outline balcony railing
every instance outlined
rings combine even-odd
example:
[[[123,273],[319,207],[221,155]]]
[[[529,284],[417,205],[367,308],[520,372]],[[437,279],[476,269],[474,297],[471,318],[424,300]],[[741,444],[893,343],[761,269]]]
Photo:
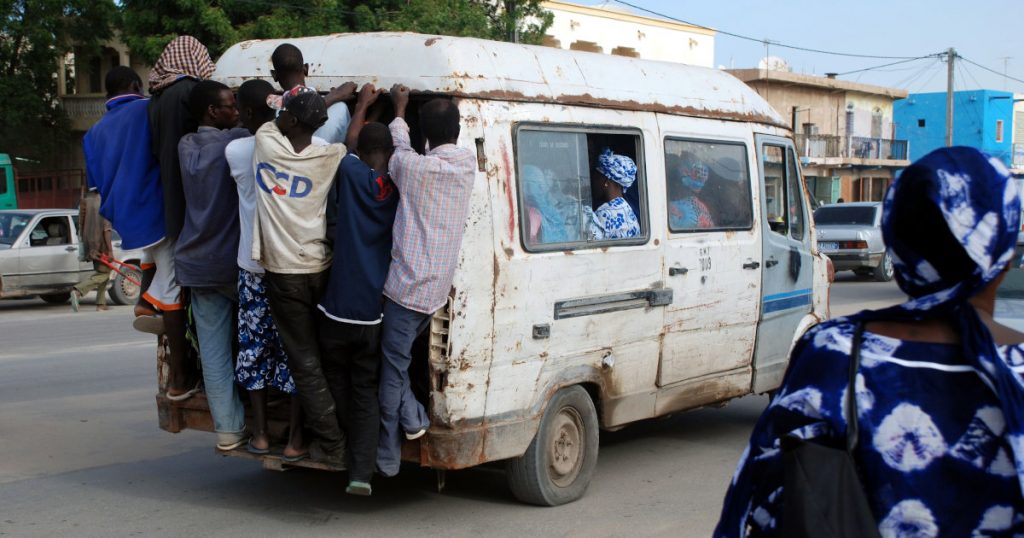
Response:
[[[879,138],[863,137],[850,137],[831,135],[816,135],[798,134],[794,137],[798,152],[801,156],[815,158],[849,158],[891,160],[906,160],[908,156],[908,141]]]
[[[106,104],[107,98],[101,94],[96,95],[69,95],[61,97],[62,105],[69,119],[71,120],[73,129],[83,131],[88,129],[100,119],[106,112]]]

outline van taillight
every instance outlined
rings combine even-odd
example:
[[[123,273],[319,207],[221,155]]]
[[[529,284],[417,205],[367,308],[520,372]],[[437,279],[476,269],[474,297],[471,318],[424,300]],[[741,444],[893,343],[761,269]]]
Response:
[[[867,249],[867,241],[841,241],[839,247],[845,249]]]

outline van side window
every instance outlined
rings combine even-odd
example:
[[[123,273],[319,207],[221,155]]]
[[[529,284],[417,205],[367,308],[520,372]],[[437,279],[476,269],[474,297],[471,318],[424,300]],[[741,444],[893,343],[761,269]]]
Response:
[[[706,141],[665,139],[666,179],[669,228],[673,232],[687,232],[714,229],[749,229],[752,225],[752,204],[746,148],[744,144]]]
[[[790,219],[787,200],[788,191],[787,186],[787,167],[785,150],[782,146],[764,145],[762,158],[765,188],[765,198],[767,209],[765,217],[771,231],[784,236],[788,235]]]
[[[521,231],[525,248],[530,251],[586,248],[596,243],[642,244],[647,237],[645,184],[639,135],[575,130],[558,130],[524,127],[517,132],[517,170]]]
[[[788,194],[787,198],[789,202],[790,212],[790,233],[791,237],[797,240],[802,240],[804,236],[804,217],[802,183],[799,171],[796,157],[792,148],[786,150],[788,171],[787,184]]]

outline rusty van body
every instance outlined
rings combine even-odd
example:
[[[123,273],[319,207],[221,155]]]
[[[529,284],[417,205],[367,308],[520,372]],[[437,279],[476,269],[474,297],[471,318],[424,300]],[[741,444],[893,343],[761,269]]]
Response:
[[[436,469],[459,469],[506,459],[511,489],[523,501],[551,506],[581,497],[596,463],[598,429],[615,429],[636,421],[773,390],[780,384],[792,344],[808,327],[828,316],[828,260],[817,251],[808,201],[788,128],[780,116],[757,94],[726,72],[706,68],[465,38],[383,33],[240,42],[219,58],[214,78],[234,88],[253,77],[270,79],[270,53],[285,40],[300,47],[310,67],[307,83],[323,91],[349,81],[386,88],[401,82],[416,91],[414,99],[453,98],[463,117],[459,144],[477,151],[478,168],[457,271],[447,306],[436,313],[417,351],[422,369],[411,374],[432,419],[427,436],[404,447],[405,458]],[[595,241],[588,231],[595,202],[591,184],[594,159],[605,147],[634,159],[638,180],[624,195],[639,223],[641,233],[626,239]],[[158,396],[162,428],[212,429],[203,397],[174,405]]]

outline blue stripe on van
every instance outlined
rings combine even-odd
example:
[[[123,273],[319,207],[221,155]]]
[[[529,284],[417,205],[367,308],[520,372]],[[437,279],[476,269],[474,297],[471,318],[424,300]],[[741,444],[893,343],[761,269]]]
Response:
[[[810,288],[775,294],[764,297],[763,304],[763,313],[769,313],[802,306],[811,305],[812,291]]]

